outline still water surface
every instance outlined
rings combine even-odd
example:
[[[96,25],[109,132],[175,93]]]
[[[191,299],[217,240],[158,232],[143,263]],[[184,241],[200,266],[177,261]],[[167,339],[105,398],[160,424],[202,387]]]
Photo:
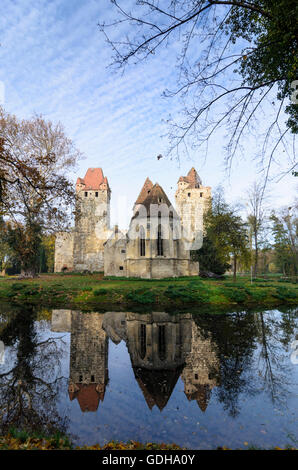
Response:
[[[75,443],[82,445],[102,444],[111,440],[176,443],[194,449],[210,449],[225,445],[234,448],[243,448],[249,444],[261,447],[297,445],[298,413],[298,363],[292,343],[298,339],[297,310],[292,309],[252,312],[232,312],[228,314],[184,313],[172,315],[168,313],[96,312],[83,313],[79,311],[38,309],[28,306],[21,308],[4,305],[0,307],[0,339],[5,345],[4,359],[0,365],[0,387],[1,433],[12,427],[52,430],[58,429],[71,435]]]

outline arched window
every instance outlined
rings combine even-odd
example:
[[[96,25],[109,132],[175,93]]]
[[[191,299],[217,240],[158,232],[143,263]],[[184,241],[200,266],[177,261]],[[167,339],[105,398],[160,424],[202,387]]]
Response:
[[[163,246],[162,231],[161,224],[158,225],[157,240],[157,255],[159,256],[163,256]]]
[[[158,328],[158,353],[160,360],[164,361],[166,357],[166,351],[165,332],[165,325],[159,325]]]
[[[139,241],[140,245],[140,256],[145,256],[145,231],[143,227],[141,225],[140,230],[140,237]]]
[[[140,355],[141,359],[144,359],[146,355],[146,325],[141,323],[139,332],[140,336]]]
[[[169,213],[169,223],[171,231],[173,231],[173,213],[171,210]]]

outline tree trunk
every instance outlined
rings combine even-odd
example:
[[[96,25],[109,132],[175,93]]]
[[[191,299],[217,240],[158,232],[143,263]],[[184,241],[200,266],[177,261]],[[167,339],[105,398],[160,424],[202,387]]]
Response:
[[[258,245],[258,239],[257,234],[256,232],[254,237],[255,239],[255,254],[254,271],[254,277],[257,277],[258,267],[258,250],[259,252]]]
[[[38,273],[37,273],[36,269],[32,268],[22,268],[21,270],[21,274],[19,275],[19,279],[31,278],[35,278],[38,277]]]
[[[233,264],[233,280],[236,281],[236,275],[237,263],[237,259],[235,254],[234,253]]]

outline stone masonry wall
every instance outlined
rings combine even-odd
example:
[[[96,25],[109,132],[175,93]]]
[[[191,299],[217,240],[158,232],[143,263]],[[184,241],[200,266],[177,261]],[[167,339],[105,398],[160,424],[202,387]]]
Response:
[[[56,234],[55,245],[55,261],[54,268],[55,272],[61,272],[64,270],[73,271],[74,262],[73,257],[74,235],[73,233],[60,232]]]
[[[80,199],[78,204],[79,210],[79,214],[76,219],[74,237],[74,270],[81,271],[87,270],[92,272],[103,270],[104,264],[104,242],[107,240],[110,220],[110,198],[109,191],[105,190],[100,190],[96,191],[87,191],[87,198],[83,190],[79,195]]]

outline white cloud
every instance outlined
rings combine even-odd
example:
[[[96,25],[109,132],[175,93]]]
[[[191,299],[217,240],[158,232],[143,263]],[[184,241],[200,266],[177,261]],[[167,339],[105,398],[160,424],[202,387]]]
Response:
[[[0,35],[1,39],[0,56],[1,61],[0,80],[5,85],[5,108],[21,117],[27,117],[36,112],[55,121],[60,120],[64,125],[68,134],[86,155],[86,160],[81,163],[79,174],[83,176],[88,166],[101,166],[109,179],[116,205],[117,196],[126,194],[131,206],[147,176],[163,185],[172,200],[179,175],[185,174],[193,164],[202,172],[203,182],[208,185],[215,186],[220,183],[225,186],[228,199],[238,199],[243,191],[257,176],[256,169],[249,161],[242,160],[234,167],[229,181],[223,170],[223,151],[220,139],[210,145],[206,165],[199,150],[191,152],[191,160],[180,162],[181,166],[174,160],[156,159],[157,155],[166,151],[167,141],[159,137],[167,131],[161,120],[167,118],[169,114],[180,112],[175,101],[161,98],[162,90],[173,87],[175,45],[160,56],[153,57],[149,63],[128,68],[125,75],[114,74],[107,67],[111,60],[111,52],[100,33],[97,22],[111,15],[111,4],[106,0],[97,1],[65,0],[15,0],[1,0]],[[287,177],[275,187],[276,201],[289,201],[294,192],[293,178]],[[282,191],[284,183],[288,187],[287,192]]]

